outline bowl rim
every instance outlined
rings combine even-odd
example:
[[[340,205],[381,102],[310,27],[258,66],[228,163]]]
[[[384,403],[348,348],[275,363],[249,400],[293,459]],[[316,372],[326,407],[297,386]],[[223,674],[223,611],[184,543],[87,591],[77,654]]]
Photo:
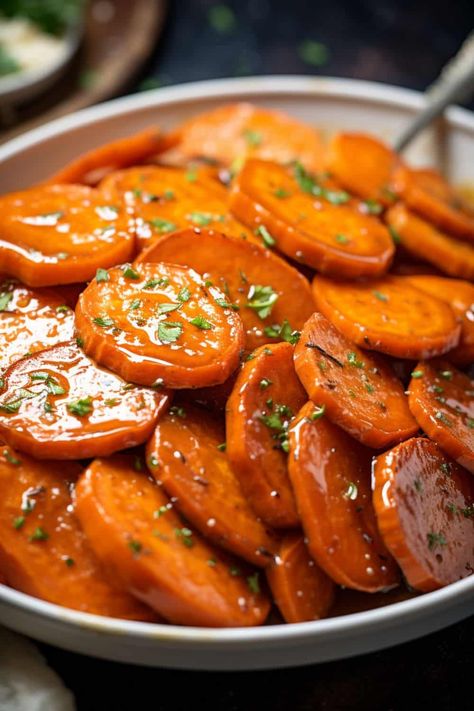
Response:
[[[474,597],[474,575],[451,584],[444,588],[381,607],[310,622],[237,628],[206,628],[134,621],[100,616],[66,608],[36,598],[0,584],[0,603],[37,615],[46,620],[74,626],[105,635],[123,635],[144,640],[171,642],[180,645],[215,643],[220,647],[251,643],[265,645],[269,642],[304,642],[322,636],[327,640],[393,626],[402,621],[406,624],[455,605],[460,606]],[[180,105],[204,99],[247,100],[254,98],[276,97],[280,94],[296,96],[321,96],[370,102],[412,110],[420,109],[424,103],[424,96],[416,91],[376,82],[326,77],[289,76],[269,76],[223,79],[194,82],[149,91],[109,101],[60,118],[13,139],[0,147],[0,163],[48,138],[66,133],[77,127],[84,127],[120,114],[124,115],[145,109],[167,105]],[[474,133],[474,112],[453,106],[445,114],[449,126]]]

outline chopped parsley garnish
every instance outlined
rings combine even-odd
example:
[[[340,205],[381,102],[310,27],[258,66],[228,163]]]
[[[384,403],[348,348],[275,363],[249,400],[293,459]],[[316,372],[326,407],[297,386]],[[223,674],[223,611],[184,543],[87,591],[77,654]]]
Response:
[[[199,315],[190,320],[191,324],[202,330],[210,330],[214,328],[212,324],[206,319],[201,315]]]
[[[7,308],[13,297],[13,294],[8,292],[4,292],[0,293],[0,312],[6,311]]]
[[[423,377],[424,373],[424,371],[420,370],[415,370],[411,372],[411,377],[415,379],[419,379]]]
[[[275,303],[278,298],[278,294],[273,290],[271,286],[252,285],[249,290],[247,297],[248,300],[246,306],[254,310],[259,318],[263,320],[269,316]]]
[[[273,237],[268,230],[265,225],[260,225],[256,228],[255,233],[258,236],[260,236],[263,242],[266,247],[272,247],[276,245],[276,241]]]
[[[371,199],[366,199],[368,200],[362,201],[362,205],[364,206],[364,210],[368,213],[374,215],[380,215],[383,209],[383,206],[375,200]]]
[[[148,459],[148,465],[152,467],[155,467],[159,465],[159,461],[155,455],[150,455]]]
[[[208,225],[213,222],[217,221],[222,222],[225,218],[221,215],[215,215],[211,213],[197,212],[193,212],[187,215],[187,217],[193,224],[200,227],[204,227]]]
[[[279,199],[283,199],[288,197],[292,194],[290,192],[283,188],[279,187],[274,190],[273,195],[277,198]]]
[[[338,234],[335,236],[336,242],[337,242],[344,245],[349,243],[349,238],[343,234]]]
[[[75,563],[74,559],[71,557],[67,556],[64,558],[64,562],[67,567],[72,567]]]
[[[170,303],[166,302],[168,303],[160,303],[157,310],[160,315],[174,311],[180,308],[181,304]]]
[[[389,297],[381,292],[376,290],[375,289],[372,293],[377,299],[383,302],[387,302],[389,301]]]
[[[214,558],[212,558],[207,560],[207,564],[211,567],[215,567],[217,563],[216,559]]]
[[[264,330],[265,335],[274,338],[280,338],[285,341],[293,345],[295,345],[299,340],[301,334],[298,330],[293,330],[287,320],[284,320],[281,325],[277,324],[273,324],[272,326],[265,327]]]
[[[193,547],[194,543],[192,536],[192,531],[188,528],[184,527],[179,529],[175,529],[175,534],[176,538],[180,540],[185,546],[189,548]]]
[[[251,592],[255,594],[259,594],[260,592],[259,574],[260,573],[256,572],[255,573],[247,577],[247,584]]]
[[[130,279],[135,280],[139,280],[140,276],[130,265],[126,265],[123,270],[123,273],[124,277]]]
[[[317,420],[322,418],[325,412],[325,405],[323,405],[319,407],[315,406],[313,411],[310,416],[310,420],[313,421]]]
[[[453,372],[449,370],[445,370],[443,371],[439,371],[439,373],[438,373],[441,378],[448,380],[452,380],[453,376]]]
[[[177,322],[169,322],[163,321],[158,325],[157,334],[158,339],[163,343],[171,343],[177,341],[181,335],[183,331],[183,327],[181,323]]]
[[[92,411],[93,407],[93,400],[91,396],[86,397],[67,403],[67,408],[71,414],[81,417],[88,415]]]
[[[130,304],[129,309],[132,310],[136,310],[142,306],[143,304],[143,302],[139,299],[134,299]]]
[[[70,310],[68,306],[66,305],[61,305],[56,307],[56,312],[59,313],[66,313]]]
[[[358,494],[358,489],[357,485],[353,482],[349,482],[345,492],[344,492],[343,496],[347,499],[352,501],[356,499]]]
[[[37,527],[32,534],[29,539],[31,542],[36,541],[44,541],[48,539],[49,538],[49,534],[41,527]]]
[[[170,414],[175,415],[181,418],[186,418],[186,412],[184,408],[180,406],[174,406],[170,407],[169,412]]]
[[[142,545],[138,540],[133,539],[129,540],[128,545],[134,556],[136,556],[140,553],[142,549]]]
[[[249,147],[258,147],[262,142],[262,133],[248,129],[243,131],[243,135]]]
[[[158,508],[160,509],[155,510],[153,514],[154,519],[158,519],[162,516],[166,514],[171,508],[171,504],[167,504],[169,505],[163,505]]]
[[[226,444],[225,442],[218,445],[217,446],[218,451],[225,452],[226,450]]]
[[[466,421],[467,426],[471,429],[474,429],[474,418],[470,418],[468,417]]]
[[[259,385],[260,389],[264,390],[265,389],[269,387],[272,383],[272,381],[271,380],[267,378],[264,378],[260,380]]]
[[[7,449],[3,449],[3,455],[7,462],[15,466],[19,466],[21,464],[21,460],[16,457],[12,452]]]
[[[186,181],[191,183],[196,181],[197,179],[197,171],[191,169],[186,172],[185,177]]]
[[[233,565],[229,567],[229,572],[232,577],[237,577],[241,575],[241,570],[236,566]]]
[[[288,431],[289,423],[293,416],[291,409],[287,405],[277,404],[273,405],[272,413],[261,415],[258,418],[263,424],[271,430],[273,430],[272,438],[278,440],[278,445],[284,452],[289,453]]]
[[[95,317],[93,320],[94,323],[99,326],[103,328],[108,328],[114,326],[114,321],[112,318],[108,317]]]
[[[394,226],[390,225],[388,225],[388,229],[394,243],[395,244],[401,244],[402,240],[402,239],[399,233]]]
[[[217,298],[216,300],[215,298],[215,303],[219,306],[223,308],[231,308],[235,311],[238,311],[240,307],[235,303],[231,303],[225,299]]]
[[[98,268],[96,272],[96,281],[100,283],[101,282],[105,282],[109,281],[109,274],[107,269],[99,268]]]
[[[451,421],[443,412],[439,411],[438,410],[435,414],[435,418],[439,421],[448,426],[452,426],[452,422]]]
[[[433,550],[439,546],[443,546],[448,545],[444,535],[441,533],[429,532],[427,535],[428,544],[429,550]]]
[[[18,530],[23,527],[24,524],[26,520],[27,519],[23,516],[18,516],[20,517],[15,517],[13,521],[13,529],[14,527],[17,531]]]
[[[15,393],[15,398],[9,401],[0,404],[0,410],[11,413],[18,411],[23,401],[26,400],[31,399],[37,396],[37,393],[27,389],[23,388],[18,388]]]
[[[365,367],[365,363],[357,358],[357,356],[355,352],[349,352],[347,356],[347,361],[349,364],[354,366],[358,368],[363,368]]]
[[[152,279],[148,281],[143,285],[143,289],[147,289],[148,290],[157,287],[167,286],[169,283],[169,278],[167,277],[163,277],[156,279]]]
[[[177,296],[177,298],[180,303],[184,303],[188,301],[191,297],[191,293],[189,289],[187,287],[183,287],[179,292]]]
[[[341,191],[329,190],[319,185],[316,181],[305,169],[300,162],[294,162],[294,176],[301,190],[306,193],[322,198],[333,204],[343,204],[349,201],[350,195],[345,191]]]
[[[158,218],[153,218],[147,222],[156,230],[161,234],[165,234],[176,230],[176,225],[169,221]]]

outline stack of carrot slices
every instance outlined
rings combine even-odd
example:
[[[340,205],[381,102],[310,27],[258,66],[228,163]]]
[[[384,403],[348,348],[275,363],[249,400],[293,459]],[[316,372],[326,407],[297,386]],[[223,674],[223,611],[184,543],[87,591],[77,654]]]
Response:
[[[474,312],[474,212],[436,170],[412,168],[376,137],[358,133],[337,133],[325,147],[321,132],[281,113],[242,103],[222,106],[162,134],[155,126],[83,154],[40,185],[0,197],[0,582],[47,601],[94,614],[153,622],[215,627],[261,625],[271,616],[289,623],[314,620],[349,609],[350,589],[367,598],[366,609],[385,594],[385,602],[442,587],[473,573],[474,562]]]

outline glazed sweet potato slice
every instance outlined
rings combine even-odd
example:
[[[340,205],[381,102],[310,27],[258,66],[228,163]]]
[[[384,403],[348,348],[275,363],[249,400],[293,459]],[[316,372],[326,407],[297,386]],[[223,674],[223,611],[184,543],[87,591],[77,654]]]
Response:
[[[409,281],[417,288],[428,293],[449,304],[461,325],[460,344],[449,353],[450,361],[462,365],[470,365],[474,360],[474,285],[464,280],[454,279],[432,275],[417,274],[409,277]]]
[[[298,533],[289,533],[282,539],[277,559],[266,569],[266,574],[273,598],[285,621],[289,623],[295,623],[320,619],[327,616],[334,600],[335,592],[335,586],[333,582],[319,567],[310,556],[302,535]]]
[[[128,260],[134,252],[134,235],[129,226],[129,219],[123,207],[107,203],[102,195],[93,189],[77,185],[52,185],[0,196],[0,261],[2,270],[7,274],[16,277],[29,286],[46,286],[79,282],[91,279],[98,267],[106,267]]]
[[[113,373],[102,369],[86,356],[74,340],[64,344],[47,349],[16,362],[3,374],[3,386],[0,390],[0,434],[9,444],[38,458],[73,459],[104,455],[142,443],[150,437],[159,416],[166,410],[170,396],[166,391],[132,386]]]
[[[393,587],[399,583],[398,569],[385,547],[379,534],[372,505],[370,484],[372,452],[356,441],[326,418],[320,407],[311,402],[303,407],[291,425],[289,436],[290,447],[289,472],[299,512],[311,555],[322,569],[338,584],[366,592],[375,592]]]
[[[430,223],[414,214],[404,205],[400,203],[390,208],[385,217],[394,237],[409,253],[430,263],[447,275],[470,280],[474,280],[474,246],[465,242],[461,242],[435,228]]]
[[[193,160],[205,158],[224,166],[233,167],[250,156],[285,164],[298,159],[308,170],[318,171],[322,168],[323,145],[320,133],[314,128],[298,121],[282,112],[258,107],[251,104],[242,102],[222,106],[190,119],[177,128],[175,135],[179,142],[175,150],[171,151],[166,159],[176,163],[185,164]]]
[[[298,164],[292,167],[284,167],[274,163],[254,159],[247,161],[241,172],[234,181],[230,197],[230,209],[242,222],[266,236],[267,241],[290,258],[314,268],[321,272],[345,277],[376,276],[385,272],[389,267],[394,251],[393,243],[385,226],[373,216],[360,212],[354,204],[349,204],[350,196],[343,191],[329,188],[315,180]]]
[[[428,592],[452,583],[471,574],[474,569],[474,481],[471,475],[450,459],[430,440],[423,438],[412,438],[376,458],[373,477],[374,485],[373,499],[379,529],[386,545],[399,564],[408,583],[417,590]]]
[[[450,456],[474,474],[474,380],[452,366],[449,362],[442,360],[433,361],[420,363],[413,372],[409,388],[409,406],[420,427]]]
[[[379,351],[400,358],[427,358],[443,354],[455,347],[460,339],[460,327],[450,306],[443,301],[417,288],[406,277],[390,276],[364,283],[342,282],[319,276],[313,280],[313,293],[317,307],[347,338],[363,348]]]
[[[82,183],[90,186],[94,186],[109,173],[124,168],[138,164],[153,156],[161,151],[168,149],[173,142],[171,137],[163,135],[157,128],[153,127],[144,130],[136,134],[121,138],[88,151],[72,161],[48,179],[47,184],[76,183]]]
[[[66,469],[63,463],[52,461],[39,462],[6,446],[0,445],[0,568],[4,574],[8,585],[23,592],[53,603],[82,611],[106,616],[150,621],[157,618],[153,612],[133,598],[121,585],[105,572],[93,553],[73,512],[72,488],[82,469],[76,462],[69,462]]]
[[[240,482],[243,492],[253,509],[267,525],[277,528],[293,527],[299,524],[298,518],[287,472],[287,456],[288,446],[287,435],[289,423],[306,399],[304,391],[296,375],[293,364],[293,346],[284,342],[261,347],[252,354],[252,359],[245,362],[238,376],[226,408],[227,453],[233,469]]]
[[[326,168],[337,182],[348,191],[364,199],[377,202],[382,206],[390,205],[397,198],[391,187],[391,178],[396,167],[400,162],[396,153],[380,140],[372,136],[361,133],[337,133],[331,140],[328,146],[325,160]]]
[[[410,412],[402,384],[390,367],[381,357],[362,351],[345,337],[321,314],[315,313],[305,325],[295,351],[295,365],[296,371],[311,400],[319,407],[324,407],[328,418],[334,422],[362,443],[375,448],[385,447],[414,435],[419,427]]]
[[[147,465],[155,479],[161,484],[173,502],[173,506],[207,539],[258,566],[266,567],[276,550],[276,544],[244,498],[240,485],[231,467],[224,449],[225,435],[224,428],[217,419],[201,408],[186,405],[174,407],[159,423],[147,447]]]
[[[169,621],[178,624],[214,627],[248,626],[261,624],[269,612],[269,600],[260,590],[258,573],[247,571],[245,566],[221,553],[188,527],[170,505],[170,501],[158,486],[152,483],[146,475],[135,471],[132,457],[117,456],[107,459],[97,459],[88,468],[79,481],[76,491],[76,510],[80,521],[96,555],[131,592]]]
[[[151,240],[186,227],[211,227],[240,238],[258,241],[255,235],[229,213],[227,192],[217,181],[209,176],[206,170],[196,168],[187,170],[161,166],[145,166],[114,173],[104,180],[99,187],[108,202],[123,202],[136,221],[136,236],[139,249],[146,247]]]
[[[411,169],[405,166],[400,166],[393,176],[393,188],[402,198],[407,207],[447,232],[467,241],[474,241],[474,215],[465,208],[461,199],[437,171],[428,169]]]
[[[61,342],[70,340],[74,333],[74,313],[53,291],[41,290],[32,290],[12,280],[0,279],[0,373],[16,361],[28,354],[33,353]]]
[[[207,229],[188,229],[162,237],[141,253],[136,262],[172,262],[193,268],[225,293],[227,300],[240,315],[245,329],[245,346],[248,351],[266,343],[282,339],[281,333],[283,325],[284,335],[291,337],[291,331],[301,329],[305,321],[315,310],[311,289],[307,279],[294,268],[269,250],[238,238],[232,237]]]
[[[244,340],[243,326],[239,316],[228,304],[224,293],[213,286],[206,286],[204,281],[195,271],[184,267],[162,263],[139,264],[133,269],[129,264],[114,268],[100,274],[81,295],[76,310],[76,326],[87,354],[98,362],[130,381],[145,385],[159,384],[174,388],[189,388],[223,383],[237,367]]]

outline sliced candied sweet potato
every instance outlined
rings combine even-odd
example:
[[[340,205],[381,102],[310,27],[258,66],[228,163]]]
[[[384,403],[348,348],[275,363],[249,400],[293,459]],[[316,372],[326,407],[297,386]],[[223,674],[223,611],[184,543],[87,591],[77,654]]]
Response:
[[[293,364],[293,347],[287,342],[260,347],[244,364],[238,376],[226,408],[227,453],[234,471],[240,482],[244,494],[252,507],[265,523],[276,528],[294,527],[299,524],[292,492],[287,473],[288,427],[292,418],[305,401],[305,393],[296,375]]]
[[[190,119],[177,128],[174,136],[179,142],[175,150],[170,151],[163,159],[182,164],[194,160],[204,158],[225,166],[234,167],[236,163],[241,163],[248,157],[256,157],[283,163],[299,160],[308,170],[318,171],[322,168],[323,145],[320,133],[313,127],[305,124],[282,112],[258,107],[248,103],[241,102],[222,106]]]
[[[275,602],[286,622],[295,623],[320,619],[327,615],[333,603],[335,594],[335,586],[333,582],[314,561],[310,555],[302,535],[298,533],[288,533],[282,540],[278,555],[274,561],[266,570],[267,579]]]
[[[460,327],[450,306],[443,301],[415,287],[406,277],[388,276],[380,279],[357,283],[343,282],[319,276],[313,280],[313,293],[317,307],[346,337],[361,347],[382,352],[400,358],[427,358],[443,354],[455,347],[460,339]]]
[[[295,365],[296,371],[311,400],[320,407],[324,406],[328,417],[362,443],[375,448],[380,448],[403,440],[413,435],[418,429],[417,424],[410,412],[402,384],[390,367],[381,357],[362,351],[345,337],[321,314],[315,313],[306,323],[295,351]]]
[[[232,470],[225,451],[225,432],[219,421],[203,409],[186,405],[174,407],[159,423],[147,447],[147,465],[155,479],[161,484],[173,502],[173,506],[205,537],[254,564],[263,567],[267,565],[276,549],[276,544],[244,498],[239,482]]]
[[[327,187],[313,178],[298,164],[292,167],[284,167],[275,163],[253,159],[248,161],[234,181],[230,197],[230,209],[241,221],[262,235],[281,252],[300,263],[310,266],[321,272],[345,277],[376,276],[385,272],[389,267],[394,251],[393,243],[385,226],[376,217],[360,212],[354,204],[349,204],[350,196],[343,191]]]
[[[240,314],[245,330],[245,346],[250,351],[265,343],[281,339],[282,325],[290,335],[293,329],[299,330],[315,308],[310,286],[306,278],[290,265],[267,249],[243,240],[206,229],[187,229],[162,237],[141,253],[136,263],[147,262],[170,262],[191,267],[224,292],[228,303]]]
[[[360,197],[370,201],[375,201],[383,205],[390,205],[397,198],[391,187],[391,179],[394,171],[400,161],[396,153],[379,139],[364,133],[345,133],[336,133],[329,143],[325,159],[326,168],[337,182],[348,191]]]
[[[74,312],[53,291],[45,290],[32,290],[12,280],[0,279],[0,373],[11,364],[27,355],[72,338],[74,333]]]
[[[449,353],[449,359],[456,364],[469,365],[474,361],[474,285],[464,280],[454,279],[433,275],[417,274],[409,277],[409,281],[417,288],[428,293],[449,304],[461,325],[461,332],[458,346]]]
[[[136,235],[138,246],[141,250],[148,245],[151,240],[186,227],[203,227],[208,226],[243,239],[257,240],[256,236],[232,216],[229,211],[227,191],[204,170],[196,168],[187,170],[160,166],[144,166],[113,173],[101,183],[100,189],[107,200],[114,202],[123,202],[135,219]]]
[[[53,461],[39,462],[4,445],[0,449],[0,567],[4,574],[8,585],[23,592],[53,603],[82,611],[106,616],[150,621],[157,618],[154,613],[136,600],[114,579],[107,575],[93,553],[73,511],[72,488],[82,469],[77,463],[71,462],[66,465]]]
[[[134,470],[132,457],[116,456],[111,458],[94,460],[79,481],[76,490],[76,511],[94,552],[109,570],[137,597],[154,609],[168,621],[179,624],[215,627],[224,627],[258,625],[264,621],[269,611],[269,600],[260,590],[258,573],[247,571],[245,566],[225,556],[189,528],[170,505],[170,501],[158,486],[152,483],[147,476]]]
[[[413,372],[409,388],[409,406],[420,427],[449,455],[474,474],[474,380],[452,366],[448,361],[438,360],[419,363]]]
[[[174,140],[169,136],[165,136],[154,126],[136,134],[115,140],[92,149],[72,161],[48,179],[46,184],[79,183],[94,186],[109,173],[113,171],[135,165],[170,147]]]
[[[0,391],[0,433],[8,443],[38,458],[73,459],[104,455],[143,443],[152,433],[158,417],[167,407],[170,396],[165,390],[158,391],[129,384],[116,375],[97,366],[77,345],[74,340],[24,358],[11,366],[3,375],[3,387]]]
[[[107,203],[102,195],[94,189],[78,185],[51,185],[0,196],[0,261],[2,270],[7,274],[16,277],[29,286],[46,286],[79,282],[91,279],[98,267],[107,267],[130,259],[134,251],[134,235],[124,208]]]
[[[162,263],[153,264],[125,265],[101,273],[82,294],[76,308],[76,326],[87,354],[98,362],[130,381],[145,385],[164,384],[168,387],[185,388],[208,386],[224,382],[237,367],[244,340],[242,323],[237,313],[228,305],[224,293],[213,286],[206,286],[204,280],[193,270],[180,266]]]
[[[474,215],[465,207],[461,198],[451,187],[437,171],[430,169],[412,169],[405,166],[400,166],[393,176],[393,188],[402,198],[407,207],[447,232],[469,241],[474,241]]]
[[[412,438],[376,458],[373,476],[374,486],[373,498],[379,530],[387,546],[399,564],[409,584],[418,591],[429,592],[472,574],[474,568],[474,481],[471,475],[443,454],[436,444],[425,438]]]
[[[400,203],[390,208],[386,215],[386,219],[392,233],[397,242],[401,243],[405,250],[437,267],[440,271],[450,276],[471,280],[474,280],[474,246],[457,240],[434,227],[430,223],[414,214],[404,204]]]
[[[396,565],[385,547],[378,531],[371,499],[370,481],[372,452],[361,445],[325,417],[322,408],[310,402],[303,407],[291,425],[289,436],[290,447],[289,464],[289,473],[295,495],[298,510],[307,539],[310,553],[321,568],[338,584],[366,592],[375,592],[395,586],[399,581],[399,573]]]

